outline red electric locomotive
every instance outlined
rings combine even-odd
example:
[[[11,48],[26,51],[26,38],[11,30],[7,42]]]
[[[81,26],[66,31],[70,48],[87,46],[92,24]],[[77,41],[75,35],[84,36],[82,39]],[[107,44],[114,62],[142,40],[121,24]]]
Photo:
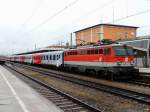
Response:
[[[112,79],[127,78],[128,80],[128,78],[133,76],[134,69],[133,65],[134,59],[133,51],[132,48],[129,47],[124,45],[116,44],[113,44],[109,45],[103,45],[95,47],[88,47],[75,49],[65,50],[64,55],[64,66],[69,68],[69,69],[87,72],[93,72],[98,74],[99,75],[108,77]]]

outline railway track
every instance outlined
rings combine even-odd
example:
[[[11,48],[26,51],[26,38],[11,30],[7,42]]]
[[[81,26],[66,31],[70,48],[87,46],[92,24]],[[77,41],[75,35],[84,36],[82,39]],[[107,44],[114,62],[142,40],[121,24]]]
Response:
[[[130,83],[142,86],[146,87],[150,87],[150,82],[141,80],[134,80],[132,81],[128,81],[126,82]]]
[[[98,108],[88,104],[70,95],[66,93],[56,89],[56,88],[51,87],[45,83],[39,80],[25,74],[21,72],[20,72],[13,68],[9,66],[5,66],[7,65],[3,66],[10,70],[14,70],[12,71],[17,73],[18,74],[22,74],[20,75],[17,75],[17,77],[19,76],[19,78],[20,78],[26,82],[32,87],[37,90],[40,94],[44,95],[47,99],[51,101],[61,109],[65,112],[103,112],[103,110],[98,109]]]
[[[136,101],[148,104],[150,104],[150,95],[148,94],[141,93],[129,90],[119,88],[105,85],[89,81],[80,79],[78,78],[67,76],[63,74],[58,74],[58,72],[56,73],[48,71],[46,71],[40,68],[34,67],[33,67],[26,65],[15,64],[15,66],[23,67],[23,68],[37,72],[41,74],[46,75],[50,77],[52,77],[59,78],[59,79],[68,81],[74,83],[88,87],[94,89],[101,91],[107,92],[110,93],[124,97],[130,99],[136,100]]]

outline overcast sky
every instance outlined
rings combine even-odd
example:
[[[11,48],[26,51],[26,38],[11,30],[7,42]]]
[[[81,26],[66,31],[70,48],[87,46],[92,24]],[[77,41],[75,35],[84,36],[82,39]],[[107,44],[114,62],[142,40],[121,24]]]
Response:
[[[70,41],[70,33],[80,29],[101,23],[113,23],[113,19],[115,24],[129,25],[142,27],[138,29],[138,36],[150,34],[150,0],[0,0],[0,54],[8,54],[22,52],[32,50],[35,48],[35,43],[37,48],[43,47],[54,44],[65,43]]]

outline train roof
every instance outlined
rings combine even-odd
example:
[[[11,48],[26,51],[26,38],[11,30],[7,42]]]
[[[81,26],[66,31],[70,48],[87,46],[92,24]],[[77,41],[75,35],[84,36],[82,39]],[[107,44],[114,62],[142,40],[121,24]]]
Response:
[[[63,53],[65,51],[49,51],[51,52],[46,52],[34,53],[35,55],[38,54],[36,55],[41,54],[43,54],[41,55],[46,54],[50,54],[59,53]],[[32,55],[32,54],[31,53],[31,55]]]
[[[119,43],[117,44],[110,44],[104,45],[92,46],[94,45],[88,46],[81,46],[77,48],[70,49],[66,49],[63,51],[75,50],[86,49],[99,48],[105,47],[116,46],[125,46],[125,44],[121,44]]]

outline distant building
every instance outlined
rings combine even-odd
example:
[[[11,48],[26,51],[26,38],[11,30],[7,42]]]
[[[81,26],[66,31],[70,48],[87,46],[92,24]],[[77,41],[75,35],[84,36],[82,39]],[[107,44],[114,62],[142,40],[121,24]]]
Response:
[[[74,32],[76,36],[76,44],[77,46],[85,44],[86,46],[86,44],[90,44],[99,42],[104,39],[110,39],[113,41],[121,40],[119,41],[126,40],[132,40],[136,38],[136,32],[138,27],[132,26],[119,25],[109,24],[97,24],[99,25],[92,26],[78,31]]]

